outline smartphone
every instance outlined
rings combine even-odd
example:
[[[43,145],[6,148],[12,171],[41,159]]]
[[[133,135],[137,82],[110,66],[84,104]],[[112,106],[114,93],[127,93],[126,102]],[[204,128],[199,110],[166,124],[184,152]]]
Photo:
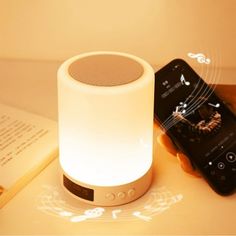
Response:
[[[175,59],[155,73],[155,99],[154,110],[155,118],[159,123],[180,151],[184,153],[189,159],[195,168],[197,168],[202,175],[213,189],[218,193],[222,195],[227,195],[235,192],[236,182],[236,117],[225,104],[214,92],[214,87],[207,85],[199,75],[182,59]]]

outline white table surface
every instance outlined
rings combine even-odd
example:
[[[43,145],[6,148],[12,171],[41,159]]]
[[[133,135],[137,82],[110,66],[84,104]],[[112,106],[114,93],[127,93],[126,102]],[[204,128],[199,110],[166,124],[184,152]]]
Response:
[[[154,157],[155,175],[151,189],[145,196],[130,204],[112,208],[104,208],[104,213],[101,217],[79,221],[79,216],[83,215],[85,210],[96,208],[75,200],[66,194],[61,187],[61,175],[57,158],[24,188],[6,205],[0,211],[0,235],[24,234],[57,235],[63,234],[68,235],[87,235],[124,234],[128,235],[189,234],[236,234],[236,194],[226,197],[220,196],[213,192],[203,179],[193,177],[182,171],[175,157],[169,154],[155,142],[154,149]],[[40,61],[22,61],[0,60],[0,101],[56,120],[57,116],[56,71],[60,62]],[[233,70],[222,73],[224,83],[232,83]],[[154,137],[158,135],[159,130],[155,130]],[[226,79],[226,75],[230,75],[231,80]]]

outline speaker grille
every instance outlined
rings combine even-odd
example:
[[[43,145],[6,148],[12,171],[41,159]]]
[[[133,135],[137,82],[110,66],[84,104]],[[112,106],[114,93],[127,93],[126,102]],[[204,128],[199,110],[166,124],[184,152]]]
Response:
[[[142,65],[135,61],[127,57],[118,55],[91,55],[93,56],[88,56],[80,59],[76,61],[69,66],[69,73],[72,78],[80,82],[91,85],[98,86],[115,86],[130,83],[136,80],[141,77],[144,71]]]

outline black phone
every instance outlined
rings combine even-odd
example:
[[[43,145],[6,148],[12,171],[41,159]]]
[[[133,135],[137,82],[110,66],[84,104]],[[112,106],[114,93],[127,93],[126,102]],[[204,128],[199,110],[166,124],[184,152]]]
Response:
[[[218,193],[222,195],[227,195],[234,192],[236,185],[236,117],[225,104],[214,92],[214,87],[207,85],[193,69],[182,59],[175,59],[155,73],[155,101],[154,110],[155,118],[161,125],[167,134],[172,140],[175,145],[189,158],[195,168],[197,168],[212,188]]]

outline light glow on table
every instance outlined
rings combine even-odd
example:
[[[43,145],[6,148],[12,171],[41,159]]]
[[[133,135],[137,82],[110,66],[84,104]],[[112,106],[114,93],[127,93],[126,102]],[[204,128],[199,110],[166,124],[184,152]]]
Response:
[[[63,194],[60,194],[60,189],[49,185],[45,185],[42,192],[37,200],[37,209],[46,214],[55,217],[59,217],[65,220],[73,223],[77,223],[87,221],[103,221],[107,222],[114,221],[136,221],[134,220],[151,221],[155,217],[160,214],[171,208],[171,206],[179,202],[183,199],[183,194],[174,194],[166,187],[154,188],[154,187],[149,190],[149,192],[139,199],[134,202],[122,206],[112,207],[91,207],[90,205],[82,203],[78,206],[78,204],[73,204],[73,198],[68,199],[72,201],[65,200]]]

